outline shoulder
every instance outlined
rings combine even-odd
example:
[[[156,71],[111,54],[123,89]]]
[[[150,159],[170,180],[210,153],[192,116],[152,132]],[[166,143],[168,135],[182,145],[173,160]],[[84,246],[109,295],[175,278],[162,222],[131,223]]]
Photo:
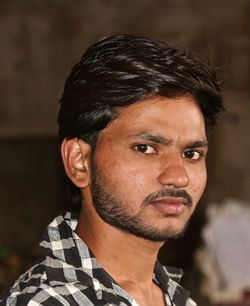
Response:
[[[13,286],[4,292],[0,296],[0,305],[24,305],[33,296],[34,296],[44,282],[46,282],[47,277],[46,276],[45,266],[42,260],[34,265],[17,279]],[[22,304],[17,302],[22,298]]]
[[[41,261],[35,265],[22,275],[18,279],[11,288],[4,292],[0,297],[0,306],[36,306],[40,305],[49,306],[56,305],[60,306],[83,305],[90,306],[97,305],[96,295],[94,290],[88,283],[84,284],[84,280],[80,283],[76,282],[69,283],[62,280],[54,281],[49,281],[47,273],[46,261]]]

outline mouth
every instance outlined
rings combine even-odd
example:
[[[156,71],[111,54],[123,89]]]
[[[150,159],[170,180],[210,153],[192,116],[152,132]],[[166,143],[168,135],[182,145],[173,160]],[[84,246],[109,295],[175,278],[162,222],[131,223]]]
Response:
[[[184,210],[191,206],[191,205],[186,199],[177,197],[164,197],[166,198],[162,198],[155,200],[151,201],[150,204],[151,205],[162,212],[167,215],[177,216],[181,214]]]

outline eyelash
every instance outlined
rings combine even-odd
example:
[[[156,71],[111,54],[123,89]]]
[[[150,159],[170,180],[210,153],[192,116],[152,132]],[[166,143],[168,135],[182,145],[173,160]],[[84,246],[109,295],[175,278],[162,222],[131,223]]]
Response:
[[[205,156],[205,153],[202,151],[195,150],[191,149],[187,150],[185,150],[182,154],[183,158],[189,159],[192,160],[199,160]],[[185,153],[195,153],[193,154],[197,153],[199,156],[196,158],[190,158],[186,156],[185,157]]]
[[[133,148],[138,152],[142,154],[147,154],[145,155],[150,154],[155,154],[156,152],[156,150],[154,146],[147,144],[143,143],[139,143],[141,144],[134,145]],[[142,151],[144,150],[140,151],[139,149],[140,145],[142,148],[143,146],[146,147],[146,151],[150,148],[154,151],[152,152],[147,153]]]
[[[156,154],[157,152],[156,148],[153,146],[145,143],[141,143],[133,146],[134,149],[138,152],[145,155]],[[205,153],[202,151],[190,149],[187,150],[186,150],[182,153],[182,157],[191,160],[199,160],[205,157]],[[198,154],[198,157],[196,158],[189,157],[184,155],[188,153]],[[152,151],[147,153],[146,152],[150,147]],[[143,150],[143,146],[145,150],[144,152]],[[140,149],[138,148],[141,147]]]

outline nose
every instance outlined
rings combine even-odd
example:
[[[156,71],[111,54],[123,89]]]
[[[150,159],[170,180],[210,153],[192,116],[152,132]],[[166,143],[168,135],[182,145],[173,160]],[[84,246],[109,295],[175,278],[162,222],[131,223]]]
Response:
[[[172,153],[174,154],[168,155],[164,160],[161,166],[161,170],[159,176],[158,175],[158,180],[161,185],[170,187],[171,188],[182,188],[186,187],[189,183],[189,178],[187,172],[185,168],[185,162],[183,158],[179,154],[175,153]]]

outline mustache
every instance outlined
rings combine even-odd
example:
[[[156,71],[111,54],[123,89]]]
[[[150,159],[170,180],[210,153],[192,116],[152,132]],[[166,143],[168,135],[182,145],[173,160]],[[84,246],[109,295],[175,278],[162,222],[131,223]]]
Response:
[[[165,197],[169,197],[184,198],[187,202],[187,203],[191,205],[193,201],[191,196],[184,190],[165,189],[161,190],[163,191],[153,193],[149,195],[144,199],[143,204],[145,206],[150,204],[154,201]]]

